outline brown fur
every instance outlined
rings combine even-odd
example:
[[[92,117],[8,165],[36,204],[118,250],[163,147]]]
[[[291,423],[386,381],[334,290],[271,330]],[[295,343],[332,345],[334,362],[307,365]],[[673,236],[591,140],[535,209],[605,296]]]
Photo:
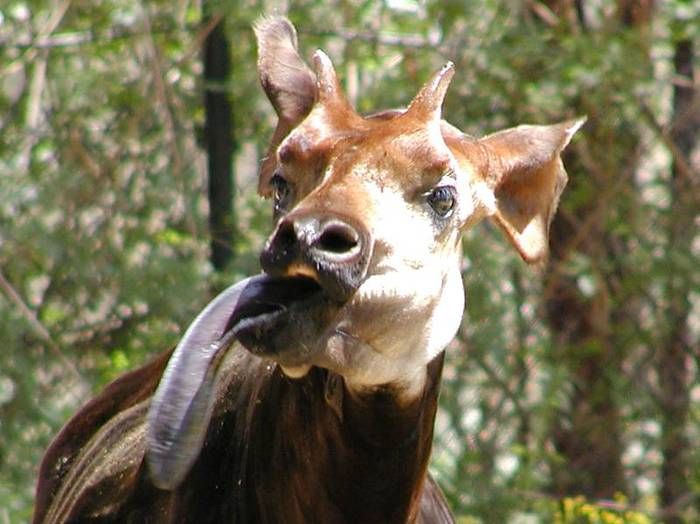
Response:
[[[238,346],[226,358],[222,375],[228,378],[217,386],[216,406],[202,453],[181,487],[168,493],[151,486],[143,459],[145,448],[143,437],[147,399],[153,393],[169,353],[165,353],[152,363],[115,381],[74,416],[48,449],[40,471],[34,522],[131,522],[354,523],[453,522],[442,495],[432,480],[425,481],[443,355],[430,366],[430,383],[423,396],[410,405],[398,408],[391,390],[381,388],[360,397],[343,390],[340,413],[324,399],[328,382],[335,378],[331,372],[316,368],[303,379],[288,379],[275,364],[251,355]]]

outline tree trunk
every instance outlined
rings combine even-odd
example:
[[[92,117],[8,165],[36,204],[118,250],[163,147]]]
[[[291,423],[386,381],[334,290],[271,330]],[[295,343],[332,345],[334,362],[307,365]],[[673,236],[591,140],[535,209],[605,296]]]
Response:
[[[567,254],[553,246],[566,246],[574,234],[574,226],[563,216],[555,220],[552,228],[551,241],[553,248],[546,286],[550,291],[547,297],[546,312],[556,350],[553,358],[564,362],[572,381],[568,408],[554,429],[554,445],[565,462],[554,470],[553,489],[558,496],[570,496],[582,494],[590,498],[610,498],[617,492],[625,492],[625,482],[621,460],[622,450],[619,406],[614,389],[614,380],[620,374],[621,357],[610,329],[612,315],[606,275],[597,275],[594,292],[590,297],[584,294],[573,277],[563,271]],[[578,251],[592,259],[601,259],[606,248],[604,229],[605,216],[601,213],[595,220],[589,240],[579,246]],[[580,219],[592,212],[590,205],[576,210]]]
[[[613,191],[621,169],[612,159],[597,163],[595,159],[606,156],[604,151],[596,149],[596,144],[606,144],[611,137],[600,124],[605,115],[589,114],[589,120],[583,132],[590,137],[588,154],[598,166],[595,171],[582,167],[591,163],[577,156],[575,148],[567,150],[565,163],[576,176],[571,176],[561,211],[556,216],[550,231],[551,255],[545,277],[545,311],[553,342],[552,358],[563,365],[571,381],[567,405],[562,407],[552,430],[554,447],[563,462],[552,464],[552,492],[558,496],[584,495],[589,498],[611,498],[618,492],[627,492],[621,458],[623,452],[620,408],[615,381],[620,377],[624,352],[612,327],[621,315],[615,302],[610,297],[616,293],[616,283],[624,270],[625,261],[610,255],[619,241],[607,231],[611,208],[598,203],[601,195]],[[573,32],[585,32],[589,30],[585,22],[582,1],[548,0],[544,4],[560,19],[560,24]],[[589,263],[588,271],[572,275],[569,265],[573,251]],[[629,146],[630,158],[634,158],[634,144],[620,144],[619,148]],[[574,206],[567,206],[567,195],[573,196]]]
[[[691,492],[688,478],[689,442],[688,438],[690,367],[691,345],[688,320],[690,310],[689,293],[691,286],[686,270],[679,266],[679,259],[691,260],[691,242],[695,233],[693,209],[697,209],[698,187],[694,188],[692,180],[679,164],[690,159],[700,131],[700,112],[697,106],[693,107],[696,95],[693,85],[693,45],[691,39],[676,41],[674,53],[674,67],[678,80],[674,87],[673,107],[674,112],[672,140],[683,160],[677,157],[674,161],[671,173],[671,204],[668,219],[668,277],[666,326],[668,330],[666,338],[658,353],[659,404],[662,429],[661,445],[662,459],[660,502],[667,515],[665,522],[669,524],[680,524],[683,520],[680,514],[683,508],[683,501]]]
[[[204,138],[208,156],[208,192],[210,211],[209,221],[211,250],[210,259],[215,270],[223,271],[234,257],[235,218],[233,206],[234,178],[232,163],[234,147],[233,123],[232,118],[233,114],[227,91],[230,74],[230,65],[229,46],[224,29],[223,17],[210,32],[204,42],[205,116]],[[206,1],[203,5],[205,20],[209,19],[208,6]]]

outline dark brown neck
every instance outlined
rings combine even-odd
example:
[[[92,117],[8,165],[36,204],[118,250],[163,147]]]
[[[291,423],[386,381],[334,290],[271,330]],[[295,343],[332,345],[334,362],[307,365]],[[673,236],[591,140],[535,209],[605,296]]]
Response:
[[[431,450],[434,423],[443,357],[441,355],[427,370],[427,378],[425,388],[420,396],[408,404],[399,401],[400,392],[389,388],[382,388],[360,395],[347,394],[344,403],[340,453],[330,455],[329,460],[330,472],[341,476],[342,482],[329,486],[342,501],[347,522],[412,522],[417,514]]]

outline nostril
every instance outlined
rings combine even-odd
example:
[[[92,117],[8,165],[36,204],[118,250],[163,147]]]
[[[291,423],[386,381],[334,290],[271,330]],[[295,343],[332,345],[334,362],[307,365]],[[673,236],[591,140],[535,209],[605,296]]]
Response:
[[[274,238],[273,242],[276,249],[286,252],[296,245],[297,241],[296,233],[293,224],[289,222],[286,222],[281,224]]]
[[[279,225],[277,230],[260,254],[260,259],[261,265],[264,271],[270,274],[282,274],[298,254],[298,240],[293,225],[287,221]]]
[[[314,246],[314,247],[322,251],[337,254],[346,254],[353,251],[361,241],[356,230],[347,224],[336,222],[326,223]]]

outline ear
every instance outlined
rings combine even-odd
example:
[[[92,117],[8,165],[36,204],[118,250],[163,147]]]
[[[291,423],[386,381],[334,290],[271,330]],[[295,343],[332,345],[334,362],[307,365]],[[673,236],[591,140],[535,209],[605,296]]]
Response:
[[[568,180],[560,155],[578,129],[582,126],[586,119],[581,118],[549,126],[539,126],[523,125],[490,135],[480,140],[488,159],[485,176],[488,187],[492,190],[496,204],[491,217],[505,232],[526,262],[535,263],[544,259],[548,252],[548,237],[550,224],[557,207],[560,195]]]
[[[316,77],[299,55],[297,48],[297,35],[294,26],[284,17],[267,17],[256,21],[254,29],[258,45],[258,75],[262,86],[278,116],[278,122],[269,146],[268,153],[262,164],[258,188],[259,194],[269,197],[271,190],[268,184],[276,165],[275,150],[291,129],[304,119],[311,109],[317,97]]]

